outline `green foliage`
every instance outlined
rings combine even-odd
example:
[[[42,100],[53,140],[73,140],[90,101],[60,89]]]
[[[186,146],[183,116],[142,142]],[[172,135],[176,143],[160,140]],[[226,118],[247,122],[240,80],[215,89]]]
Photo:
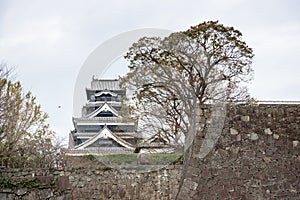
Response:
[[[182,154],[145,154],[145,157],[149,158],[155,161],[160,161],[164,160],[171,161],[177,160],[181,158],[182,158]]]
[[[183,157],[183,154],[143,154],[140,160],[142,161],[140,162],[146,162],[150,164],[169,164],[180,163]]]
[[[57,178],[55,176],[50,182],[50,186],[53,187],[55,186]]]
[[[86,154],[88,155],[83,155],[83,157],[89,160],[94,160],[95,158],[95,156],[91,154]]]
[[[20,82],[7,79],[8,75],[7,73],[0,73],[0,159],[2,166],[11,167],[34,167],[49,167],[54,164],[53,161],[58,149],[52,145],[52,140],[54,137],[54,132],[49,127],[46,121],[49,116],[41,110],[41,106],[36,102],[36,98],[29,92],[24,93]],[[0,72],[4,71],[5,66],[0,65]]]
[[[30,166],[30,163],[28,162],[32,162],[28,160],[28,156],[11,156],[9,157],[5,156],[1,158],[0,157],[0,162],[3,166],[5,162],[6,163],[8,164],[7,167],[14,168],[23,168],[25,166]]]
[[[12,189],[17,188],[39,188],[40,186],[37,182],[36,178],[29,178],[15,179],[3,178],[1,179],[0,180],[0,187],[1,189],[8,188]]]
[[[106,166],[101,169],[104,171],[109,171],[113,169],[113,168]]]
[[[0,179],[0,189],[11,188],[9,189],[27,188],[29,189],[34,188],[44,189],[47,188],[51,188],[55,187],[57,179],[57,177],[52,178],[49,184],[47,185],[39,183],[37,179],[33,177],[31,178],[4,178]]]

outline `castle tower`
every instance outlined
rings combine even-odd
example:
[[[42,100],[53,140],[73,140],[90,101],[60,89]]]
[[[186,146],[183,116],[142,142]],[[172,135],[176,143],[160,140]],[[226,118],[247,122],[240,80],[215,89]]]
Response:
[[[140,139],[136,133],[136,123],[120,116],[119,112],[121,108],[121,99],[126,95],[126,91],[119,86],[120,81],[118,79],[108,80],[93,79],[91,83],[91,87],[86,89],[87,102],[82,109],[82,116],[77,118],[73,116],[73,122],[75,130],[70,132],[69,139],[69,151],[72,154],[86,154],[95,153],[99,154],[114,153],[130,153],[134,152],[136,146],[139,139]]]

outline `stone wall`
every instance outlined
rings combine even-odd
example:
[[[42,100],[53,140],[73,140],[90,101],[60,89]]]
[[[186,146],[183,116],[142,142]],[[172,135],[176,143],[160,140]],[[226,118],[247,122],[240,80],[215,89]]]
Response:
[[[170,199],[174,199],[178,189],[178,183],[180,179],[181,169],[173,167],[166,169],[156,170],[149,172],[144,172],[128,171],[122,172],[114,170],[105,171],[99,170],[91,171],[87,170],[83,170],[78,173],[70,175],[70,182],[72,183],[74,191],[73,190],[72,195],[76,199],[85,199],[88,197],[92,199],[154,199],[152,200],[159,199],[165,200]]]
[[[162,167],[156,170],[143,171],[133,170],[121,171],[104,166],[97,162],[86,159],[80,160],[72,158],[69,166],[63,170],[50,171],[46,170],[0,170],[0,177],[9,179],[28,178],[36,178],[35,185],[31,187],[0,189],[0,199],[174,199],[178,192],[178,199],[300,199],[300,193],[300,137],[300,105],[280,105],[262,104],[260,105],[240,105],[229,108],[222,132],[211,152],[204,158],[199,158],[199,152],[203,139],[201,135],[196,135],[191,151],[191,157],[183,166],[185,173],[181,180],[182,165],[173,165]]]
[[[152,166],[153,170],[143,170],[135,169],[119,170],[105,166],[96,160],[90,160],[86,158],[74,158],[76,161],[68,164],[75,166],[69,166],[63,169],[51,170],[8,169],[2,169],[0,173],[1,177],[5,177],[9,180],[14,180],[14,183],[26,180],[35,180],[33,185],[32,181],[28,184],[19,184],[20,186],[5,188],[0,189],[0,200],[6,200],[21,199],[28,200],[39,199],[43,200],[46,199],[53,200],[59,199],[63,200],[76,199],[121,199],[147,199],[151,200],[160,199],[165,200],[172,199],[176,196],[181,175],[181,165],[159,166]]]
[[[227,117],[225,123],[222,134],[211,152],[204,158],[200,160],[198,152],[203,140],[196,137],[194,142],[190,160],[184,167],[187,172],[183,180],[183,184],[180,190],[179,199],[287,199],[300,199],[300,144],[298,144],[300,140],[300,105],[282,105],[262,104],[253,106],[239,105],[228,109]]]
[[[60,176],[56,173],[50,173],[50,171],[46,170],[15,169],[5,170],[2,169],[0,173],[1,177],[0,182],[0,199],[3,200],[24,199],[28,200],[41,199],[70,199],[71,195],[70,190],[70,186],[68,177],[64,176]]]

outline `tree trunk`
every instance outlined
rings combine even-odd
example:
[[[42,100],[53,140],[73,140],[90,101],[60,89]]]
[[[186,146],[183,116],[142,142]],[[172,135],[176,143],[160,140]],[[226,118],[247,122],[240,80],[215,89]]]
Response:
[[[197,199],[201,198],[196,196],[198,185],[201,184],[201,178],[199,166],[202,160],[212,151],[222,132],[223,127],[226,116],[226,104],[220,104],[218,105],[205,105],[198,109],[197,110],[196,114],[198,117],[199,122],[196,126],[195,130],[195,134],[190,143],[190,146],[187,147],[184,153],[184,160],[182,176],[181,181],[176,199]]]
[[[185,145],[184,158],[182,176],[179,188],[176,199],[191,199],[195,192],[197,188],[198,184],[197,182],[192,180],[191,167],[198,164],[196,163],[198,160],[197,154],[200,152],[202,142],[203,142],[204,137],[207,118],[204,114],[208,112],[207,111],[203,106],[202,108],[198,108],[196,112],[197,117],[195,118],[199,120],[198,124],[197,122],[196,124],[195,122],[194,133],[189,133],[186,140]],[[193,134],[195,135],[190,135]]]

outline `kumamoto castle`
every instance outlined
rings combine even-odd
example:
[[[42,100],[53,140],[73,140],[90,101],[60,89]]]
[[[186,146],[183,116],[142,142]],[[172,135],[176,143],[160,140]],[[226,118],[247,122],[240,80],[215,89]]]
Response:
[[[118,114],[121,109],[121,100],[126,94],[126,90],[119,87],[120,79],[96,79],[93,77],[90,88],[86,88],[87,103],[82,108],[82,117],[73,117],[74,130],[69,135],[69,154],[75,155],[92,154],[130,153],[147,152],[170,152],[170,149],[161,138],[150,138],[143,144],[143,136],[137,133],[137,126],[136,121],[125,119]]]

